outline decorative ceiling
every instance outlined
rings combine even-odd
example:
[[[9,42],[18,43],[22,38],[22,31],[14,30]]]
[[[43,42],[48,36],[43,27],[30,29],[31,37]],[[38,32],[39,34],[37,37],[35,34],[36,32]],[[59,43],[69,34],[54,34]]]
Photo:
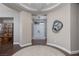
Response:
[[[6,4],[6,6],[16,10],[19,11],[28,11],[34,14],[41,13],[46,13],[51,10],[52,10],[56,7],[60,5],[62,3],[4,3],[5,6]]]
[[[61,4],[59,3],[20,3],[20,7],[21,6],[31,11],[38,11],[38,12],[51,10],[52,9],[58,6],[59,5]]]

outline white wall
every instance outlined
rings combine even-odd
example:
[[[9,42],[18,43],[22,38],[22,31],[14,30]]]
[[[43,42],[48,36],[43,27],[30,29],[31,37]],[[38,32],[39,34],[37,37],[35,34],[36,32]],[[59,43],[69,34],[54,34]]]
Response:
[[[78,51],[79,49],[79,3],[77,6],[78,10],[77,8],[77,13],[78,17],[77,15],[78,19],[77,18],[78,21],[78,26],[77,24],[78,30]]]
[[[32,17],[31,13],[30,13],[23,11],[21,12],[20,13],[20,42],[21,46],[28,45],[26,44],[31,44],[32,36]]]
[[[32,24],[31,25],[32,22],[32,18],[31,13],[25,12],[26,11],[18,12],[14,10],[9,8],[2,4],[0,4],[0,17],[13,17],[14,19],[14,44],[20,43],[22,45],[31,43],[32,35],[32,26],[31,28]]]
[[[55,45],[64,49],[68,51],[68,52],[71,51],[71,47],[70,43],[71,45],[70,40],[70,4],[61,4],[64,6],[62,6],[57,9],[52,11],[53,12],[48,13],[47,18],[47,43],[52,44],[50,45]],[[57,33],[52,32],[52,28],[54,20],[59,20],[63,23],[63,27],[61,31]]]
[[[71,4],[71,51],[75,51],[79,50],[79,49],[78,45],[79,47],[78,42],[79,44],[78,37],[78,14],[77,10],[78,12],[78,8],[77,4],[73,4],[75,3]]]
[[[14,42],[18,42],[20,38],[18,37],[20,37],[19,32],[20,34],[19,27],[19,13],[7,7],[2,4],[0,4],[0,17],[13,17],[14,19]]]

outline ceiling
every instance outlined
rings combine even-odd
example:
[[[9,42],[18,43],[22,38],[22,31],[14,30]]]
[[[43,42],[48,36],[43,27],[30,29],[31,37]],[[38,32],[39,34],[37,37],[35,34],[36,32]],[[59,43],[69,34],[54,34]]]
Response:
[[[3,4],[10,8],[15,9],[15,10],[20,12],[21,11],[28,11],[34,14],[41,13],[45,13],[51,10],[60,5],[60,3],[5,3]]]

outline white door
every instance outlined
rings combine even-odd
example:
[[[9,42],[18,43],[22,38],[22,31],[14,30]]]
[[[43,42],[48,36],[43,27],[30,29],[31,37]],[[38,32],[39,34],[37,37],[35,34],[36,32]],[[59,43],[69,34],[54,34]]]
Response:
[[[34,24],[33,33],[33,39],[45,39],[45,23],[41,23],[37,24]]]

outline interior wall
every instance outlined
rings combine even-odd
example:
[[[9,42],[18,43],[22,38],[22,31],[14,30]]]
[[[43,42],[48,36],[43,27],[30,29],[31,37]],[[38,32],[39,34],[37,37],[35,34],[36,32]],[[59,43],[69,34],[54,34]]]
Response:
[[[78,7],[77,11],[77,15],[78,19],[77,18],[78,22],[78,26],[77,24],[78,30],[78,51],[79,49],[79,4],[77,4],[77,9]]]
[[[18,12],[14,10],[9,8],[2,4],[0,4],[0,17],[13,17],[14,19],[14,42],[18,42],[20,38],[18,37],[20,37],[19,32],[20,34],[19,28],[20,30],[19,25],[19,12]]]
[[[31,13],[30,13],[23,11],[21,12],[20,13],[20,43],[22,46],[27,44],[31,44],[32,36],[32,17]]]
[[[79,50],[78,43],[79,43],[78,38],[78,11],[77,13],[79,6],[78,8],[77,4],[73,3],[71,5],[71,51],[75,51]]]
[[[71,47],[70,43],[71,45],[70,40],[70,4],[61,4],[64,6],[59,7],[59,8],[54,10],[49,13],[48,12],[47,19],[47,43],[49,43],[49,44],[57,46],[62,48],[63,49],[68,50],[66,51],[71,51]],[[63,24],[63,26],[62,31],[61,29],[58,33],[54,33],[52,30],[53,22],[56,20],[58,20],[62,22]]]

